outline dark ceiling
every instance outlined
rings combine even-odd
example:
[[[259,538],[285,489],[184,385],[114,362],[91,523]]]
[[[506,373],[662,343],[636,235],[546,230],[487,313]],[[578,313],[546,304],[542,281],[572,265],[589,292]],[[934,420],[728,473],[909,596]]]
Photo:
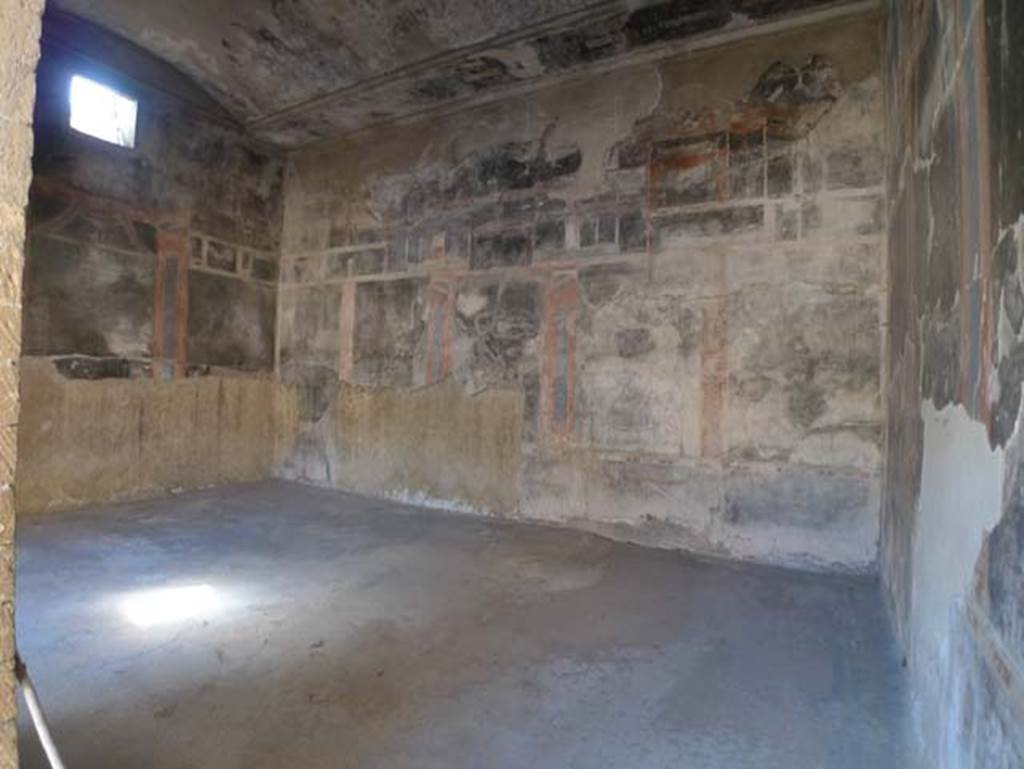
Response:
[[[828,0],[538,0],[158,0],[51,0],[50,7],[80,16],[130,40],[185,73],[255,135],[286,146],[294,146],[488,93],[667,43],[778,20],[796,12],[852,5]]]

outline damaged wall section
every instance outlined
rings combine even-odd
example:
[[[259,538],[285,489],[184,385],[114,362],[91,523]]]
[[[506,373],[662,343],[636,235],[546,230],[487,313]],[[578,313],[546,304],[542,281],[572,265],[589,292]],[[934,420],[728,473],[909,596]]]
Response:
[[[285,388],[278,459],[283,476],[386,495],[420,495],[463,508],[565,522],[652,544],[818,568],[871,570],[876,561],[880,477],[884,214],[879,19],[866,15],[545,88],[516,98],[418,124],[388,126],[291,154],[286,194],[276,366]]]
[[[30,199],[23,316],[23,459],[18,468],[18,502],[23,511],[50,509],[268,475],[272,458],[273,364],[277,271],[282,210],[283,162],[277,154],[249,142],[218,116],[196,107],[207,97],[196,93],[194,103],[159,86],[166,67],[122,40],[106,50],[112,60],[139,66],[124,72],[108,68],[63,46],[63,17],[45,17],[35,119],[36,149]],[[72,74],[84,74],[139,99],[138,143],[131,149],[107,144],[70,129],[68,85]],[[166,75],[180,89],[180,76]],[[213,381],[184,383],[199,376]]]
[[[1021,444],[1021,389],[1024,378],[1024,273],[1021,256],[1024,245],[1024,145],[1020,96],[1024,81],[1019,59],[1024,46],[1024,7],[1011,0],[890,3],[886,50],[889,162],[890,335],[886,480],[883,510],[882,570],[891,612],[905,646],[915,686],[915,709],[925,766],[964,769],[1024,766],[1024,451]]]

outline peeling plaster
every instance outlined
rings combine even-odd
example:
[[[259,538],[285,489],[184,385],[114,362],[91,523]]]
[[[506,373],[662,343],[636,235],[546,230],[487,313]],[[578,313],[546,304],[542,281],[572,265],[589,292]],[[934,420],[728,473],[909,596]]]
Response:
[[[932,726],[951,739],[958,733],[957,712],[948,708],[956,693],[942,690],[954,661],[955,628],[973,591],[974,574],[985,539],[1001,518],[1005,451],[990,449],[986,427],[970,417],[962,406],[952,404],[939,411],[928,401],[921,406],[924,425],[924,454],[919,505],[913,553],[911,611],[913,675],[919,683],[915,700],[920,746],[935,767],[942,765],[935,749],[940,742],[922,731]]]

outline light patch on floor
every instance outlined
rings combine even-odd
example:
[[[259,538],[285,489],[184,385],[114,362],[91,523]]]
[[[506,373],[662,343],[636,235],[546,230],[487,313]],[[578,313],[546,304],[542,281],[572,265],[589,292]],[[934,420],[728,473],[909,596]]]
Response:
[[[174,624],[189,620],[208,620],[219,614],[223,607],[223,597],[210,585],[203,584],[159,588],[133,592],[118,600],[118,607],[121,614],[127,621],[140,628],[149,628],[157,625]]]

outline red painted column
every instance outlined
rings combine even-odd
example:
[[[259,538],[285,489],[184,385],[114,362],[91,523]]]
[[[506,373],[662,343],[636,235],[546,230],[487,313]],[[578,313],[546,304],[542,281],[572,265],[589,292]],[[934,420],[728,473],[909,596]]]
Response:
[[[427,384],[433,384],[444,380],[451,373],[454,320],[454,309],[456,289],[452,281],[433,279],[428,287],[426,294],[428,329],[427,344],[425,360],[425,380]]]
[[[574,433],[576,325],[579,306],[579,286],[576,275],[554,275],[545,292],[543,354],[541,377],[541,434],[558,438],[571,438]]]

